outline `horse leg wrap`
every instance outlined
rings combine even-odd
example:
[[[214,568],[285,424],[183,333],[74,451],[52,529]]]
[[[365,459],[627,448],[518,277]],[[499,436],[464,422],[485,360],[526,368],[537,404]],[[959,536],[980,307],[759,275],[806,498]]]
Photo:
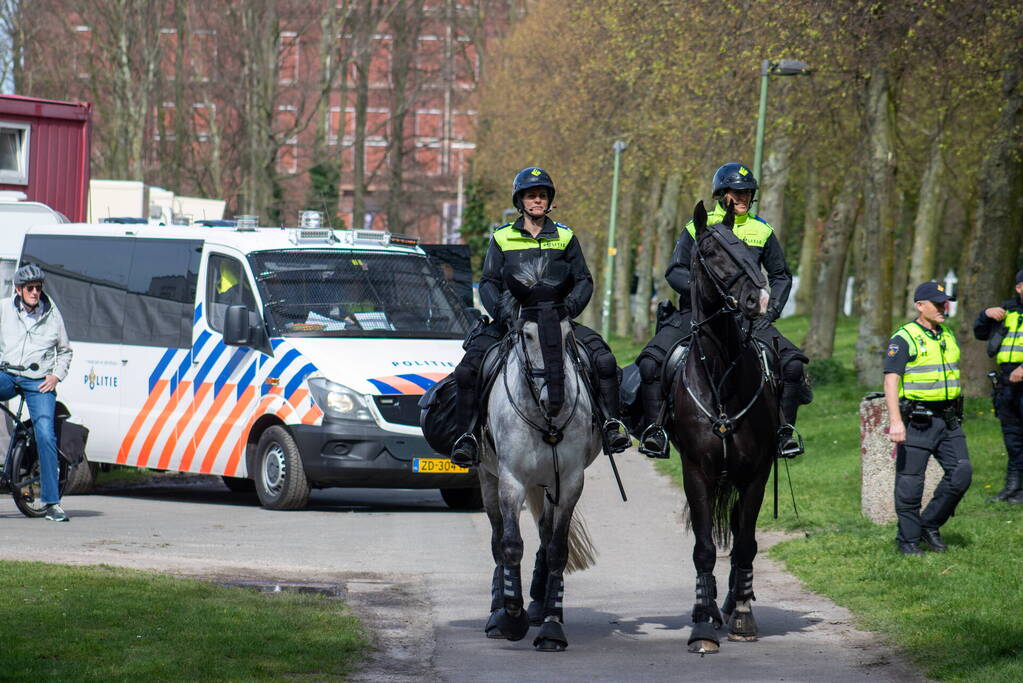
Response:
[[[715,576],[710,571],[697,574],[696,591],[697,601],[694,605],[691,617],[694,624],[700,624],[706,622],[712,622],[715,629],[722,625],[723,619],[716,603],[717,593]]]
[[[563,622],[563,606],[564,584],[563,576],[551,574],[548,578],[546,585],[546,595],[543,612],[543,619],[545,622],[555,620],[559,622]]]
[[[527,633],[530,625],[528,614],[523,608],[520,567],[502,567],[502,580],[501,595],[503,607],[492,613],[486,628],[488,637],[495,638],[502,638],[513,641],[521,640]]]
[[[753,590],[753,571],[752,567],[748,568],[734,567],[733,565],[730,581],[730,591],[736,601],[748,601],[755,600],[755,596]]]
[[[537,551],[529,593],[531,600],[527,610],[531,626],[539,625],[543,622],[545,598],[547,594],[547,587],[548,569],[545,550],[542,548]]]
[[[753,568],[743,568],[733,565],[729,580],[730,588],[723,610],[727,616],[729,627],[728,640],[739,641],[756,641],[758,637],[757,626],[749,603],[756,599],[753,590]]]
[[[503,606],[503,593],[502,589],[503,569],[503,565],[496,565],[492,580],[491,596],[492,596],[490,611],[493,612],[499,609]]]

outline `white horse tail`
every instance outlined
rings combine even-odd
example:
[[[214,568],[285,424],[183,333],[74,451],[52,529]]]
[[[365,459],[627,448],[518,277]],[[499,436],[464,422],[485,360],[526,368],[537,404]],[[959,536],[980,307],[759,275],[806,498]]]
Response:
[[[577,508],[574,512],[569,528],[568,541],[568,556],[565,574],[588,569],[596,564],[596,549],[587,527]],[[530,489],[527,494],[527,504],[534,520],[539,521],[543,513],[545,502],[545,494],[543,488],[535,487]]]

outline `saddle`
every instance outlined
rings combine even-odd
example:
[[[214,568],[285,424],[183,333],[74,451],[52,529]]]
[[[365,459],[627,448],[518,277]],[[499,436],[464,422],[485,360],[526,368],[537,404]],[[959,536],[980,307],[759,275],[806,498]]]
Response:
[[[685,337],[672,347],[662,367],[661,385],[662,395],[670,401],[670,395],[676,376],[684,365],[689,353],[689,344],[691,337]],[[769,383],[778,383],[780,376],[780,371],[778,354],[762,340],[754,337],[754,341],[759,357],[764,380]]]

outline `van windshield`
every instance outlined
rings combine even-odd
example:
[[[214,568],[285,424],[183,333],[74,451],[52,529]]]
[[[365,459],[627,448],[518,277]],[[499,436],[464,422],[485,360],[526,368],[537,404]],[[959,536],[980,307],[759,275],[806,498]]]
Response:
[[[261,297],[267,325],[272,336],[350,336],[369,337],[464,338],[471,322],[461,303],[436,267],[421,255],[372,252],[282,250],[251,253],[249,259]]]

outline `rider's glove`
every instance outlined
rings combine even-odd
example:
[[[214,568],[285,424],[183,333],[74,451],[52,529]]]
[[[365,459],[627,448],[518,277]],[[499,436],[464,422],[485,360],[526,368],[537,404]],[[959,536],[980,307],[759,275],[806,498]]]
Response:
[[[764,315],[756,319],[753,323],[753,329],[759,331],[768,328],[778,317],[778,316],[774,309],[768,308]]]

